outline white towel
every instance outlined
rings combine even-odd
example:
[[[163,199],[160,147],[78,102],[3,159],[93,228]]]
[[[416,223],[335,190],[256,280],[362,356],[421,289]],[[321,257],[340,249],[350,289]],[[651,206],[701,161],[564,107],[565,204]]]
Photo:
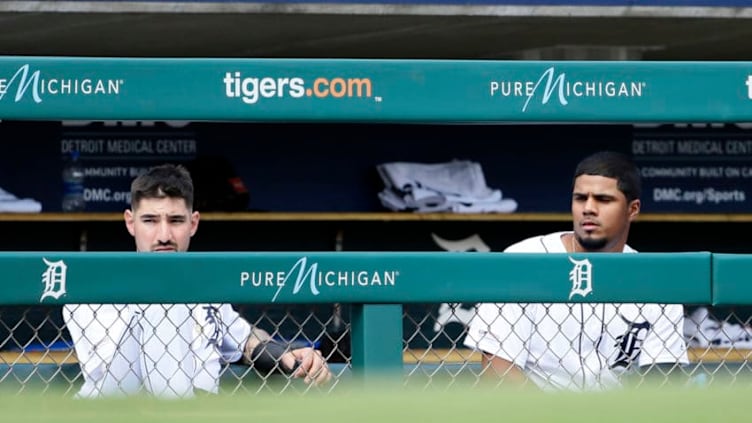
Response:
[[[18,199],[16,200],[0,200],[0,212],[23,213],[36,213],[41,212],[42,206],[40,202],[30,199]]]
[[[404,199],[397,194],[391,189],[386,189],[378,193],[378,196],[381,203],[385,208],[395,211],[402,211],[407,209],[407,205]]]
[[[16,196],[0,188],[0,201],[9,200],[13,200],[17,199]]]
[[[451,210],[452,205],[442,196],[423,196],[416,200],[411,194],[406,194],[401,196],[395,191],[391,189],[386,189],[378,193],[381,204],[386,208],[395,211],[435,212]]]
[[[411,188],[404,197],[405,202],[408,208],[415,209],[434,209],[443,207],[446,208],[447,198],[437,191],[419,188]]]
[[[41,203],[30,198],[19,199],[14,195],[0,188],[0,212],[30,213],[37,213],[41,211],[42,207]]]
[[[463,203],[467,204],[486,203],[493,203],[498,202],[502,200],[502,194],[501,190],[491,190],[488,196],[479,198],[474,197],[465,195],[458,195],[446,194],[444,195],[447,201],[453,203]]]
[[[464,203],[456,203],[452,204],[452,211],[456,213],[511,213],[517,210],[518,204],[514,199],[503,199],[496,202],[483,202],[466,204]]]
[[[447,202],[439,204],[427,205],[423,205],[413,211],[419,213],[425,213],[448,212],[452,212],[452,204]]]
[[[480,165],[475,162],[464,160],[455,160],[445,163],[427,164],[407,162],[395,162],[380,164],[377,169],[386,186],[403,191],[408,191],[415,188],[420,188],[433,190],[443,194],[465,196],[475,198],[486,198],[491,194],[491,190],[487,185]]]
[[[383,206],[394,211],[409,210],[422,213],[439,212],[472,213],[510,213],[517,210],[518,204],[513,198],[503,198],[501,190],[488,188],[480,163],[464,160],[455,160],[445,163],[426,164],[407,162],[394,162],[378,165],[377,170],[385,185],[385,190],[378,194]]]

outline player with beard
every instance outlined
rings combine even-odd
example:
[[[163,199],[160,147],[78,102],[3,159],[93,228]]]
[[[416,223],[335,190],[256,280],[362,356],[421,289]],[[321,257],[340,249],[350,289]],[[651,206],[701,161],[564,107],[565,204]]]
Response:
[[[267,332],[251,325],[236,312],[230,304],[67,304],[63,311],[65,323],[70,332],[82,371],[84,383],[77,395],[84,398],[118,395],[146,394],[170,398],[189,398],[200,392],[217,393],[222,372],[227,364],[238,362],[253,366],[264,376],[275,371],[301,378],[308,384],[321,385],[329,382],[331,375],[326,362],[319,351],[309,347],[293,348],[273,340]],[[187,251],[192,237],[198,229],[200,214],[193,209],[194,189],[189,172],[182,166],[167,164],[154,167],[135,179],[131,186],[131,208],[124,212],[125,227],[134,238],[138,253],[181,253]],[[211,291],[214,281],[207,279],[205,289]],[[150,267],[143,267],[146,275]],[[107,275],[102,275],[105,284]]]
[[[623,375],[631,370],[659,368],[671,370],[689,362],[683,335],[683,306],[675,304],[532,303],[485,303],[479,305],[478,312],[471,322],[464,344],[482,352],[483,377],[521,382],[530,380],[543,389],[591,390],[619,386]],[[612,152],[598,152],[583,159],[578,165],[574,174],[571,204],[574,231],[560,232],[529,238],[508,247],[506,253],[637,253],[627,243],[631,223],[636,219],[640,211],[640,179],[638,170],[631,160],[623,154]]]

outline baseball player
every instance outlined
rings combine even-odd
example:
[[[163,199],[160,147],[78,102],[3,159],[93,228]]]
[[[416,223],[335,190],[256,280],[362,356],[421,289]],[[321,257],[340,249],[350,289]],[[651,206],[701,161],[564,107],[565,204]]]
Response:
[[[613,304],[563,303],[547,304],[485,303],[479,305],[477,314],[471,321],[464,344],[481,351],[484,376],[496,376],[508,381],[532,381],[543,389],[591,390],[619,386],[622,374],[639,367],[673,367],[688,363],[686,346],[682,335],[683,321],[683,306],[673,304]],[[612,152],[601,152],[591,155],[580,162],[575,171],[571,206],[574,230],[529,238],[508,247],[504,252],[515,253],[636,252],[626,244],[631,223],[640,212],[640,180],[638,170],[626,156]]]
[[[71,335],[85,381],[77,396],[92,397],[145,393],[168,398],[190,398],[198,390],[214,393],[218,392],[220,374],[224,364],[240,361],[267,373],[276,370],[317,385],[327,383],[332,375],[319,351],[309,348],[290,349],[272,340],[267,332],[253,327],[228,304],[69,304],[64,307],[63,317]],[[135,240],[137,251],[166,253],[187,251],[191,239],[198,227],[199,213],[193,210],[193,185],[189,174],[183,166],[163,165],[153,168],[133,181],[131,188],[131,208],[124,213],[126,227]]]

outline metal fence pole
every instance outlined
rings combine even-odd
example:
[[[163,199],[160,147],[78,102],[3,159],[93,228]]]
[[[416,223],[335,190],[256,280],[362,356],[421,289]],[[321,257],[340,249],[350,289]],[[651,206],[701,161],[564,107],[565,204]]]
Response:
[[[388,381],[398,375],[402,375],[403,366],[402,347],[403,323],[402,318],[403,308],[401,304],[376,305],[372,304],[353,304],[351,308],[352,369],[355,376],[367,384],[378,381]]]

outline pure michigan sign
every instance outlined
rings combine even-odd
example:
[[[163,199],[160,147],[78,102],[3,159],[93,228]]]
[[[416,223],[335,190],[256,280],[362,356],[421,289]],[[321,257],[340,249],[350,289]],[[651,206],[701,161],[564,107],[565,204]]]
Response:
[[[426,122],[487,122],[491,121],[550,122],[657,122],[676,121],[727,122],[752,120],[752,62],[568,62],[326,59],[194,59],[17,57],[0,57],[0,119],[175,120]]]
[[[0,294],[0,304],[122,303],[223,302],[248,303],[356,303],[393,304],[409,302],[478,301],[568,302],[653,302],[711,304],[711,253],[571,254],[530,254],[409,252],[322,252],[318,253],[190,252],[180,254],[158,255],[124,252],[0,252],[0,272],[7,281],[14,281]],[[212,281],[213,290],[205,290],[207,281]],[[107,278],[108,284],[100,283],[103,277]]]

